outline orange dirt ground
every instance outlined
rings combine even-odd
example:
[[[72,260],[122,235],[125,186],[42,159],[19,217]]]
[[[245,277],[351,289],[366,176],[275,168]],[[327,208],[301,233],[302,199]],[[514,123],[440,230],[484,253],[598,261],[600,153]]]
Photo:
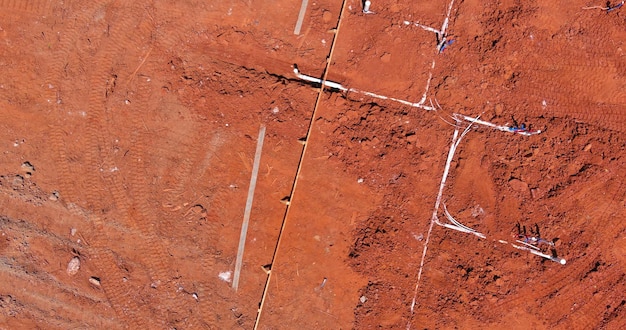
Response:
[[[0,301],[0,329],[252,329],[479,329],[626,329],[626,187],[625,183],[626,83],[626,7],[609,12],[582,7],[606,5],[603,1],[432,0],[428,1],[373,0],[370,14],[363,14],[361,0],[309,0],[300,33],[293,34],[302,1],[98,1],[0,0]],[[441,199],[454,218],[486,235],[485,239],[432,224],[431,218],[453,133],[453,112],[503,125],[526,124],[542,134],[525,136],[474,125],[459,144]],[[266,128],[238,289],[231,288],[260,127]],[[537,228],[554,246],[539,245],[543,252],[567,259],[564,266],[498,241],[515,242],[516,225]],[[351,91],[334,90],[303,81],[294,74],[293,63],[305,74],[357,89],[438,108],[432,111]],[[436,34],[412,23],[441,30],[451,7],[447,36],[455,42],[438,54]],[[80,260],[80,269],[68,269],[71,260]]]

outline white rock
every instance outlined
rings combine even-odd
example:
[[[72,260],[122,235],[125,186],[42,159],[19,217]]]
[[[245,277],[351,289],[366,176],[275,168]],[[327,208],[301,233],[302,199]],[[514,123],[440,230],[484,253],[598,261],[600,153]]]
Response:
[[[79,257],[76,256],[72,258],[68,264],[67,268],[66,272],[67,270],[68,275],[73,276],[79,271],[80,267],[80,261]]]
[[[219,278],[224,281],[230,283],[231,279],[231,275],[232,273],[231,271],[228,271],[224,272],[220,272],[219,274]]]
[[[100,281],[99,279],[94,277],[90,277],[89,280],[90,283],[96,286],[100,287]]]

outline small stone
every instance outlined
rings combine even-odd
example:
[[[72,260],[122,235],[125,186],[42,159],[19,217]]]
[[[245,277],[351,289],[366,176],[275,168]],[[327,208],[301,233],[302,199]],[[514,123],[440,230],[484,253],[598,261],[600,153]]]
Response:
[[[510,181],[509,179],[509,184],[514,191],[516,191],[525,195],[529,195],[530,193],[529,189],[528,184],[518,179],[511,179]]]
[[[19,190],[24,188],[24,177],[23,177],[20,175],[16,175],[13,180],[12,185],[12,189],[15,190]]]
[[[383,54],[380,58],[380,60],[384,63],[389,63],[391,60],[391,55],[390,53],[387,53]]]
[[[359,117],[360,119],[360,115],[357,111],[353,110],[350,110],[346,112],[345,115],[348,119],[348,120],[353,121],[358,119]]]
[[[89,278],[89,282],[94,285],[98,287],[100,287],[101,283],[100,285],[100,279],[96,277],[93,277],[93,276]]]
[[[361,296],[359,300],[360,300],[361,303],[365,303],[367,301],[367,297],[363,296]]]
[[[327,23],[331,21],[332,17],[332,13],[329,11],[324,11],[322,16],[323,20],[323,21]]]
[[[587,152],[591,150],[592,146],[592,144],[590,143],[586,145],[583,149],[583,151]]]
[[[67,268],[66,272],[67,270],[68,275],[72,276],[76,275],[80,268],[80,261],[79,257],[76,256],[72,258],[68,264]]]
[[[543,197],[545,196],[545,192],[541,189],[537,188],[534,188],[530,190],[532,198],[534,199],[538,199]]]
[[[30,177],[35,170],[34,166],[30,163],[31,162],[25,161],[21,166],[22,171],[26,173],[26,178]]]
[[[504,108],[503,110],[503,105],[501,104],[497,104],[495,107],[495,112],[496,116],[501,116],[503,112]]]

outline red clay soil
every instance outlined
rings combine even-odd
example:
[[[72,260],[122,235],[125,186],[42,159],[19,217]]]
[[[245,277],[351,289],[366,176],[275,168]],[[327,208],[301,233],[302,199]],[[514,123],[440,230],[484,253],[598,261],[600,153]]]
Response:
[[[626,230],[625,141],[626,123],[626,10],[581,9],[607,4],[601,1],[453,1],[445,37],[454,41],[440,54],[437,34],[413,23],[441,31],[451,1],[372,1],[372,14],[363,14],[361,1],[309,0],[300,34],[293,34],[302,1],[124,1],[60,2],[34,0],[0,2],[0,311],[0,329],[175,329],[408,329],[626,329]],[[433,224],[431,219],[454,129],[454,112],[503,125],[526,125],[543,132],[528,137],[474,125],[459,144],[442,197],[447,210],[459,221],[485,235],[486,239]],[[260,127],[266,127],[238,289],[232,283]],[[567,260],[565,266],[500,242],[515,242],[518,224],[555,245],[539,244],[541,251]],[[295,63],[303,74],[340,83],[351,91],[326,88],[299,79],[292,70]],[[420,104],[421,108],[365,95],[360,90]]]

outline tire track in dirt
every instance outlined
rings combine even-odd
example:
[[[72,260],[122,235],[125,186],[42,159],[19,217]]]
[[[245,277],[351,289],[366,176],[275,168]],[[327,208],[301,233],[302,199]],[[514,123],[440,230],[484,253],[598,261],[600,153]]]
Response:
[[[38,219],[38,221],[33,221],[27,222],[23,225],[41,234],[54,241],[61,242],[67,241],[61,237],[67,235],[68,225],[81,230],[86,218],[77,207],[70,205],[68,207],[50,201],[30,192],[24,191],[17,194],[12,190],[5,190],[0,187],[0,209],[2,209],[2,215],[16,219]],[[49,216],[42,217],[39,212],[43,212]],[[77,248],[80,246],[71,243],[73,248]]]
[[[152,279],[152,284],[156,286],[166,278],[168,268],[163,262],[163,258],[167,255],[156,234],[155,225],[163,223],[165,219],[160,219],[153,210],[153,206],[148,203],[150,196],[159,194],[154,189],[149,189],[148,183],[145,179],[147,172],[145,163],[149,160],[145,150],[146,141],[154,139],[152,134],[160,134],[149,131],[145,123],[153,120],[148,112],[157,108],[158,98],[152,91],[151,80],[140,74],[136,77],[136,70],[127,81],[125,77],[118,76],[117,80],[131,82],[131,79],[135,79],[136,91],[129,94],[132,100],[130,105],[123,106],[131,120],[131,126],[136,133],[132,137],[128,153],[130,160],[120,171],[113,174],[107,180],[110,184],[109,189],[123,218],[125,225],[135,229],[141,236],[138,247],[144,257],[142,261],[148,266],[148,271]],[[174,313],[178,317],[183,314],[184,309],[178,299],[167,294],[165,298],[157,292],[156,296],[161,300],[150,305],[155,308],[160,310],[159,315],[160,319],[154,323],[165,324],[163,317],[167,317],[166,312]],[[121,173],[126,173],[130,178],[129,183],[130,197],[122,183]],[[175,289],[172,283],[165,282],[164,287],[168,292],[173,293]],[[141,68],[144,71],[153,72],[148,68],[151,62],[147,60]],[[105,169],[116,167],[113,161],[107,159]],[[150,33],[150,26],[143,25],[143,35]],[[129,45],[134,42],[129,39],[125,41]],[[193,324],[187,321],[186,325]],[[124,43],[119,47],[124,48]],[[112,53],[116,53],[115,49]]]
[[[27,295],[34,297],[48,297],[34,301],[28,300],[34,304],[26,304],[25,308],[30,311],[40,309],[49,310],[49,304],[62,306],[61,310],[76,311],[80,316],[75,313],[68,316],[67,320],[77,320],[82,319],[88,315],[93,315],[93,319],[110,319],[113,325],[119,322],[111,319],[112,315],[107,316],[106,312],[92,313],[85,313],[84,306],[96,303],[109,305],[104,294],[99,297],[77,286],[59,281],[64,275],[57,276],[49,275],[51,266],[45,267],[37,263],[37,259],[31,259],[40,257],[35,249],[32,255],[17,251],[15,255],[5,254],[7,259],[0,263],[0,271],[9,275],[2,277],[6,280],[25,281],[29,284],[16,287],[30,288]],[[34,226],[35,222],[26,220],[38,215],[38,211],[30,211],[23,212],[16,211],[11,214],[21,220],[16,220],[10,217],[0,216],[0,222],[5,234],[10,236],[14,234],[21,235],[29,241],[36,239],[42,240],[50,244],[49,249],[65,251],[75,250],[81,252],[87,259],[91,260],[92,251],[88,246],[84,246],[59,236],[47,230]],[[12,204],[12,209],[23,210],[25,206]],[[54,260],[43,259],[46,266],[51,261],[54,265]],[[113,316],[115,311],[111,310]]]
[[[131,211],[128,215],[128,223],[146,236],[146,240],[138,244],[138,249],[144,251],[144,262],[146,263],[151,279],[152,285],[160,287],[164,285],[167,291],[169,288],[166,280],[168,268],[164,262],[163,258],[167,255],[161,245],[156,242],[158,239],[155,234],[155,226],[158,221],[157,216],[148,202],[151,199],[148,184],[144,178],[147,174],[145,162],[145,156],[144,147],[147,137],[143,137],[148,133],[140,132],[136,132],[129,153],[131,169],[129,187],[133,197],[131,204]],[[165,314],[168,303],[155,307],[160,311],[161,317]],[[158,322],[164,324],[165,320],[163,319]]]
[[[182,207],[182,196],[186,188],[189,184],[189,180],[192,174],[192,170],[197,163],[200,154],[192,151],[203,144],[202,138],[194,126],[190,124],[191,128],[173,128],[170,130],[171,134],[164,134],[164,138],[173,143],[173,147],[157,149],[153,146],[150,151],[166,159],[172,159],[168,162],[165,175],[162,177],[171,178],[170,182],[164,182],[162,186],[164,192],[162,205],[165,210],[176,211]],[[190,133],[182,131],[183,129]]]
[[[34,226],[35,222],[22,222],[20,230],[24,232],[32,232],[54,243],[74,248],[78,251],[83,251],[88,254],[98,270],[104,292],[110,305],[117,313],[121,323],[133,325],[133,328],[145,329],[147,324],[133,315],[131,311],[139,311],[138,306],[135,300],[126,298],[129,292],[133,292],[137,289],[131,287],[122,280],[129,275],[121,272],[110,251],[104,248],[108,243],[108,237],[104,235],[92,235],[89,240],[93,245],[92,249],[63,239],[48,228],[39,228]],[[21,202],[11,197],[6,197],[0,193],[0,205],[11,205],[11,208],[6,208],[8,216],[23,219],[31,219],[38,216],[39,212],[26,202]],[[84,223],[85,212],[73,204],[69,204],[66,209],[59,208],[57,212],[50,210],[44,213],[65,217],[65,221],[70,221],[76,224]],[[105,228],[101,219],[90,213],[87,222],[91,223],[97,233],[103,233]],[[75,217],[78,219],[70,220],[66,217]],[[116,280],[115,286],[108,284]],[[67,210],[68,214],[64,214]]]
[[[537,53],[524,60],[520,70],[521,76],[517,85],[519,92],[528,96],[531,106],[526,107],[529,115],[542,116],[547,112],[556,117],[570,117],[583,122],[615,131],[626,132],[626,113],[620,110],[624,107],[626,94],[623,90],[626,80],[623,75],[625,67],[622,60],[608,51],[604,52],[594,51],[598,49],[605,49],[604,44],[596,38],[606,34],[601,33],[591,38],[584,37],[576,39],[587,51],[587,56],[583,58],[575,57],[572,52],[567,50],[572,45],[561,40],[553,41],[547,46],[537,50]],[[554,54],[559,54],[557,59]]]
[[[135,127],[129,150],[130,179],[129,188],[133,196],[133,200],[130,206],[131,212],[128,216],[128,222],[147,237],[140,249],[144,249],[145,262],[149,267],[149,272],[153,285],[161,288],[158,305],[152,307],[161,311],[161,315],[168,319],[156,321],[160,324],[174,321],[169,319],[171,314],[178,319],[187,312],[183,301],[175,296],[177,286],[168,275],[168,271],[172,269],[169,259],[164,259],[168,255],[158,236],[157,224],[167,223],[154,206],[150,204],[151,196],[160,196],[161,192],[156,190],[156,185],[151,186],[147,179],[149,177],[146,163],[150,158],[146,150],[149,141],[154,140],[155,132],[150,131],[144,123],[144,118],[149,122],[151,114],[157,107],[157,97],[149,80],[139,76],[136,81],[137,90],[130,109],[132,126]],[[143,25],[144,33],[151,33],[151,26]],[[185,326],[193,327],[194,322],[190,319],[186,319]],[[150,62],[142,69],[151,72],[155,70],[149,68]],[[171,224],[169,230],[177,230],[175,224]],[[192,162],[188,165],[191,169]],[[128,42],[132,42],[129,38]]]
[[[65,329],[95,328],[106,329],[120,329],[119,323],[114,319],[108,319],[101,317],[87,317],[84,309],[80,308],[71,308],[63,301],[44,295],[38,294],[39,291],[50,291],[44,286],[35,284],[31,281],[20,279],[11,278],[10,280],[0,282],[0,291],[7,292],[11,292],[10,296],[21,309],[20,313],[22,317],[27,317],[33,320],[37,320],[41,326],[40,329],[48,329],[52,328]],[[32,289],[30,290],[17,293],[15,287],[28,287]],[[5,307],[2,303],[0,310]]]
[[[575,306],[582,303],[584,304],[577,309],[574,307],[568,311],[562,307],[566,304],[561,300],[552,302],[546,311],[546,315],[556,316],[556,318],[562,320],[556,324],[565,329],[590,329],[597,328],[602,322],[608,306],[618,304],[622,298],[618,298],[612,295],[615,291],[624,292],[625,286],[619,283],[623,282],[624,274],[624,270],[616,265],[607,270],[602,272],[600,281],[595,281],[591,280],[582,294],[571,295],[566,302],[571,303]]]
[[[50,310],[50,305],[54,306],[56,316],[73,323],[80,322],[94,325],[99,323],[107,323],[109,327],[113,327],[117,324],[113,310],[109,310],[109,315],[104,311],[100,314],[96,314],[84,313],[83,305],[103,304],[99,299],[89,294],[84,294],[55,280],[44,271],[36,267],[26,269],[14,264],[9,260],[4,257],[0,259],[0,273],[3,273],[3,281],[0,281],[0,291],[13,293],[23,301],[28,301],[27,305],[29,310],[31,309]],[[16,288],[28,288],[28,290],[16,290]]]
[[[49,142],[51,146],[53,156],[55,160],[55,166],[57,174],[57,183],[59,188],[60,196],[64,202],[68,202],[75,201],[78,196],[75,187],[75,182],[74,175],[71,174],[69,167],[67,153],[65,144],[64,133],[59,122],[49,126]]]
[[[192,158],[185,158],[182,165],[177,169],[173,173],[175,183],[173,187],[168,186],[162,188],[171,189],[165,197],[165,202],[160,204],[164,206],[181,205],[184,190],[194,183],[192,176],[194,169],[200,169],[195,178],[201,178],[210,162],[210,156],[222,142],[219,135],[212,139],[205,157],[198,158],[204,154],[191,152],[196,146],[206,145],[202,134],[195,129],[191,137],[184,136],[183,140],[191,140],[191,144],[186,144],[183,150],[178,152],[188,156],[198,154]],[[204,298],[214,296],[215,284],[208,278],[197,283],[197,290],[200,297],[199,306],[200,314],[193,313],[190,320],[195,324],[209,328],[213,328],[210,324],[217,324],[217,313],[218,307],[211,303],[211,299]],[[218,237],[218,229],[210,219],[201,228],[202,232],[201,236],[208,238],[200,241],[199,248],[204,252],[200,262],[201,269],[208,274],[217,274],[215,263],[215,246],[211,242]],[[191,28],[183,25],[178,25],[170,29],[164,29],[162,25],[154,43],[157,49],[166,50],[180,47],[187,38],[186,35]],[[183,211],[175,211],[174,215],[166,215],[166,219],[161,219],[161,232],[181,230],[171,219],[184,219]],[[142,83],[144,90],[141,94],[149,94],[149,85]],[[170,18],[177,13],[169,12],[165,14]],[[145,183],[136,182],[135,186],[141,186]],[[138,135],[135,146],[142,137]],[[142,138],[149,139],[148,132]],[[132,177],[138,178],[140,171]],[[139,127],[140,123],[136,122],[134,126]],[[163,150],[167,154],[172,150]],[[137,150],[140,154],[143,150]],[[155,194],[160,195],[159,190]],[[136,170],[138,166],[133,166]]]
[[[129,276],[119,268],[116,260],[111,251],[104,248],[95,247],[92,251],[92,258],[100,272],[101,286],[107,297],[112,308],[116,311],[117,315],[125,326],[129,326],[132,329],[150,329],[149,324],[139,314],[140,309],[136,300],[129,296],[130,293],[137,291],[137,287],[133,287],[123,280]],[[106,243],[99,240],[95,242],[100,246],[105,246]],[[92,218],[96,224],[101,220]]]
[[[597,102],[584,97],[573,99],[567,96],[579,93],[581,92],[575,88],[564,88],[560,86],[555,86],[545,85],[538,89],[530,88],[532,94],[541,95],[541,98],[532,103],[539,104],[546,99],[546,106],[532,106],[528,107],[527,114],[533,116],[541,116],[550,115],[561,118],[570,117],[578,121],[606,129],[622,132],[626,132],[626,113],[622,110],[624,105],[619,102],[619,94],[613,101],[609,100],[604,103]],[[548,78],[537,78],[540,79],[550,79]]]
[[[141,40],[144,30],[136,28],[138,23],[123,13],[127,10],[131,11],[140,7],[124,4],[114,4],[107,10],[118,12],[120,16],[111,23],[111,29],[109,39],[104,42],[100,53],[94,61],[90,82],[88,122],[87,133],[89,148],[86,153],[89,170],[87,179],[91,184],[85,193],[91,210],[100,210],[101,197],[98,182],[103,183],[98,175],[99,171],[99,163],[102,163],[101,147],[106,145],[102,135],[107,132],[105,114],[107,107],[107,84],[113,79],[123,79],[127,77],[115,77],[113,72],[115,59],[126,51],[133,50],[136,43]],[[153,318],[149,321],[141,318],[137,312],[141,310],[136,301],[127,295],[134,289],[123,283],[124,274],[116,265],[115,260],[106,247],[108,245],[107,238],[97,235],[96,260],[101,260],[100,269],[103,273],[102,286],[119,316],[128,324],[132,324],[134,328],[149,328],[148,324],[165,324],[162,312],[166,304],[163,300],[156,304],[158,312],[153,314]],[[140,250],[147,250],[144,254],[148,255],[151,260],[162,258],[165,254],[153,254],[155,242],[148,242],[149,247],[145,248],[138,246]],[[114,184],[118,186],[112,189],[122,209],[126,207],[120,192],[124,191],[119,186],[119,181],[113,180]],[[97,232],[104,233],[102,221],[98,215],[93,215],[92,219]],[[125,215],[128,219],[127,223],[133,224],[137,217],[132,212]],[[144,218],[139,220],[141,228],[149,220]],[[135,199],[147,199],[146,195],[140,193]]]
[[[597,196],[599,191],[607,191],[607,195],[613,197],[603,204],[595,205],[585,210],[589,213],[579,224],[576,242],[604,242],[590,249],[579,244],[573,247],[581,255],[568,260],[567,270],[554,269],[548,273],[541,285],[524,289],[516,299],[509,299],[498,307],[505,309],[509,309],[521,303],[520,299],[537,302],[541,307],[541,314],[552,316],[561,315],[554,321],[578,328],[591,328],[597,326],[601,320],[597,318],[604,313],[606,307],[599,303],[595,304],[588,302],[579,309],[574,309],[568,312],[563,312],[563,306],[567,304],[574,305],[592,299],[599,302],[607,302],[603,299],[607,294],[601,292],[611,292],[611,288],[619,284],[618,278],[624,274],[619,262],[607,271],[598,272],[597,267],[606,263],[605,251],[609,250],[611,245],[610,241],[602,241],[593,236],[598,232],[602,232],[605,237],[615,237],[620,229],[619,218],[608,213],[624,195],[623,184],[619,182],[610,185],[612,175],[606,175],[603,179],[595,181],[588,189],[578,190],[570,196],[563,196],[564,199],[573,201],[584,200],[589,200],[588,195]],[[570,285],[584,280],[592,273],[596,273],[593,285]],[[593,219],[591,223],[587,219]]]
[[[58,179],[59,189],[62,197],[65,202],[75,202],[78,195],[74,187],[76,186],[74,175],[70,175],[67,153],[67,149],[64,136],[63,125],[66,115],[65,107],[62,102],[62,98],[64,81],[64,68],[70,63],[70,54],[75,51],[80,29],[88,25],[94,11],[102,6],[109,1],[95,1],[90,3],[91,7],[78,7],[82,4],[71,3],[67,6],[76,5],[71,12],[75,14],[74,19],[74,24],[67,22],[68,27],[58,33],[59,43],[55,51],[47,62],[49,67],[48,71],[47,84],[50,88],[44,88],[44,103],[48,104],[50,108],[49,114],[52,118],[53,123],[50,127],[50,142],[54,152],[56,169],[59,174]]]
[[[129,214],[130,210],[129,196],[128,196],[121,180],[117,172],[112,174],[105,179],[105,182],[108,182],[109,191],[112,193],[113,200],[117,209],[119,214],[125,217]],[[104,172],[108,171],[116,166],[111,162],[105,162],[107,168]],[[128,225],[128,223],[123,223],[123,225]],[[121,219],[119,220],[123,221],[126,219]]]
[[[218,131],[212,136],[207,144],[203,135],[198,132],[191,139],[191,143],[185,145],[183,154],[192,158],[185,158],[180,169],[169,172],[175,179],[175,186],[166,196],[166,205],[182,205],[182,196],[185,188],[198,187],[198,180],[203,177],[205,172],[218,148],[223,142]],[[220,238],[218,226],[214,221],[205,219],[205,225],[193,228],[200,231],[199,236],[204,238],[197,247],[202,251],[199,268],[206,274],[218,274],[215,264],[216,252],[215,241]],[[211,276],[205,278],[197,284],[198,293],[201,298],[199,302],[200,315],[194,315],[197,319],[196,323],[200,325],[204,324],[206,328],[214,328],[210,324],[218,324],[218,318],[219,304],[212,298],[204,299],[215,295],[215,284],[211,283]],[[185,219],[187,213],[184,209],[174,213],[169,219]],[[206,152],[192,152],[198,146],[205,146]],[[170,220],[165,221],[170,228],[176,228],[177,224]],[[207,209],[211,206],[203,204],[203,208]],[[190,204],[187,208],[195,206]],[[202,192],[203,196],[208,192]]]
[[[41,15],[49,14],[51,9],[51,0],[0,0],[0,8],[4,8],[6,10],[21,12],[36,14]]]

